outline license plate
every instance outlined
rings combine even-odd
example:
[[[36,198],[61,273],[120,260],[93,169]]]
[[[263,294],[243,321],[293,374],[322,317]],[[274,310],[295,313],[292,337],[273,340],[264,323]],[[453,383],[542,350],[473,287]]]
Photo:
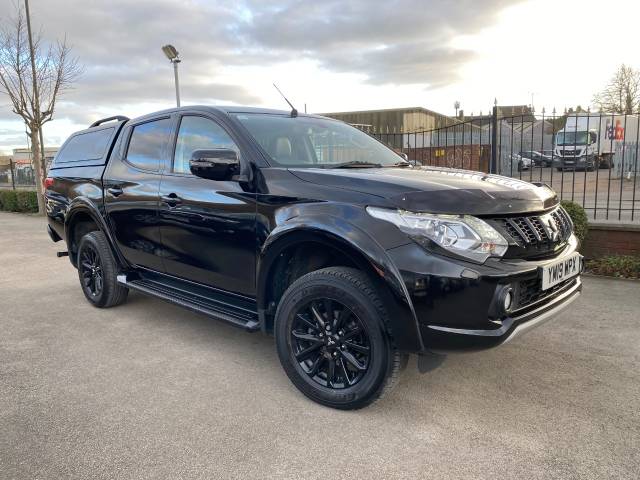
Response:
[[[576,252],[570,256],[560,260],[552,262],[542,267],[542,290],[546,290],[566,280],[579,274],[582,267],[582,255]]]

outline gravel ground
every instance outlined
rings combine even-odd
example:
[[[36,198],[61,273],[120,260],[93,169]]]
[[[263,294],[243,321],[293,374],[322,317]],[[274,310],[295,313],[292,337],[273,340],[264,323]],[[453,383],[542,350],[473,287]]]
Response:
[[[439,368],[421,375],[413,358],[394,392],[370,408],[354,412],[335,411],[316,405],[297,392],[280,369],[272,338],[247,333],[154,299],[131,293],[128,304],[108,310],[93,309],[83,298],[76,273],[66,258],[57,259],[54,252],[64,247],[47,239],[42,218],[0,212],[0,478],[172,478],[432,478],[639,478],[640,456],[640,282],[585,278],[584,296],[558,318],[501,348],[481,353],[449,356]]]

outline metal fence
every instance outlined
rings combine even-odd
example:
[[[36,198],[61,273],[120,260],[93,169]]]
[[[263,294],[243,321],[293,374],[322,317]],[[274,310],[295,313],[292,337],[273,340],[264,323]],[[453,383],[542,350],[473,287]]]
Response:
[[[592,220],[609,220],[623,222],[640,222],[640,195],[639,166],[640,114],[619,114],[583,112],[558,115],[534,114],[530,112],[517,115],[500,115],[495,106],[491,115],[473,117],[452,121],[451,125],[431,130],[408,132],[389,132],[370,127],[360,127],[366,132],[408,156],[409,160],[419,165],[457,168],[498,174],[533,182],[545,183],[556,191],[561,199],[573,201],[583,206]]]
[[[0,164],[0,189],[8,189],[19,190],[27,189],[29,190],[36,188],[34,167],[29,163],[20,163],[16,164],[11,160],[6,164]]]
[[[518,115],[500,115],[498,108],[494,106],[492,114],[451,121],[451,125],[430,130],[407,132],[391,132],[360,125],[363,130],[399,151],[405,153],[411,161],[419,165],[457,168],[498,174],[533,182],[545,183],[556,191],[561,199],[571,200],[583,206],[592,220],[609,220],[623,222],[640,222],[640,187],[639,174],[640,114],[619,114],[582,112],[559,115],[534,114],[529,111]],[[31,164],[0,164],[0,188],[31,189],[35,187],[35,177]]]

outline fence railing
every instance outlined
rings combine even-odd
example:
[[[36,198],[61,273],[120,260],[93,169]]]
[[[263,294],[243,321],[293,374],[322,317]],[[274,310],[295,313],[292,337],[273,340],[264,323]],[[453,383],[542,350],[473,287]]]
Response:
[[[26,164],[21,163],[17,164],[10,160],[8,164],[0,165],[0,189],[11,189],[15,190],[20,189],[35,189],[35,173],[33,167],[30,163]]]
[[[368,127],[360,127],[366,132],[408,156],[409,160],[419,165],[458,168],[498,174],[531,182],[545,183],[556,191],[561,199],[574,201],[584,207],[591,219],[602,219],[629,222],[640,222],[640,160],[639,156],[640,126],[640,114],[620,114],[584,112],[559,115],[534,114],[528,111],[517,115],[501,115],[495,107],[492,114],[451,121],[450,125],[431,130],[407,132],[390,132]]]
[[[556,191],[561,199],[573,200],[583,206],[592,220],[602,219],[626,222],[640,222],[640,157],[640,113],[622,114],[579,112],[560,115],[535,115],[531,112],[508,115],[500,114],[498,107],[494,107],[492,114],[452,120],[450,125],[430,130],[406,132],[391,132],[371,127],[360,126],[363,130],[395,149],[406,154],[411,161],[419,165],[457,168],[498,174],[533,182],[545,183]],[[35,176],[31,165],[11,162],[7,165],[0,165],[0,188],[22,189],[35,187]]]

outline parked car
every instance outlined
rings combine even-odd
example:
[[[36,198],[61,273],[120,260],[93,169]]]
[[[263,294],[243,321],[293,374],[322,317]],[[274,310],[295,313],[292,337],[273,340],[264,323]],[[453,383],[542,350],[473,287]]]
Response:
[[[533,161],[529,158],[520,154],[512,154],[509,156],[512,166],[512,170],[520,172],[525,170],[529,170],[533,165]]]
[[[59,150],[45,182],[48,232],[52,240],[67,243],[64,251],[77,271],[84,297],[100,309],[124,303],[130,291],[147,294],[250,331],[274,334],[280,363],[295,386],[310,399],[333,408],[354,409],[368,405],[391,389],[409,354],[478,350],[498,346],[559,313],[580,295],[582,262],[571,220],[550,188],[496,175],[444,168],[414,167],[388,147],[348,124],[318,116],[244,107],[193,107],[160,111],[132,120],[122,116],[102,120],[71,136]]]
[[[519,153],[521,157],[530,159],[533,163],[533,165],[546,167],[551,166],[552,160],[551,162],[551,157],[546,155],[541,152],[537,151],[524,151]]]
[[[553,150],[543,150],[539,152],[544,159],[544,166],[549,167],[553,165],[553,161],[555,156],[555,154]]]

